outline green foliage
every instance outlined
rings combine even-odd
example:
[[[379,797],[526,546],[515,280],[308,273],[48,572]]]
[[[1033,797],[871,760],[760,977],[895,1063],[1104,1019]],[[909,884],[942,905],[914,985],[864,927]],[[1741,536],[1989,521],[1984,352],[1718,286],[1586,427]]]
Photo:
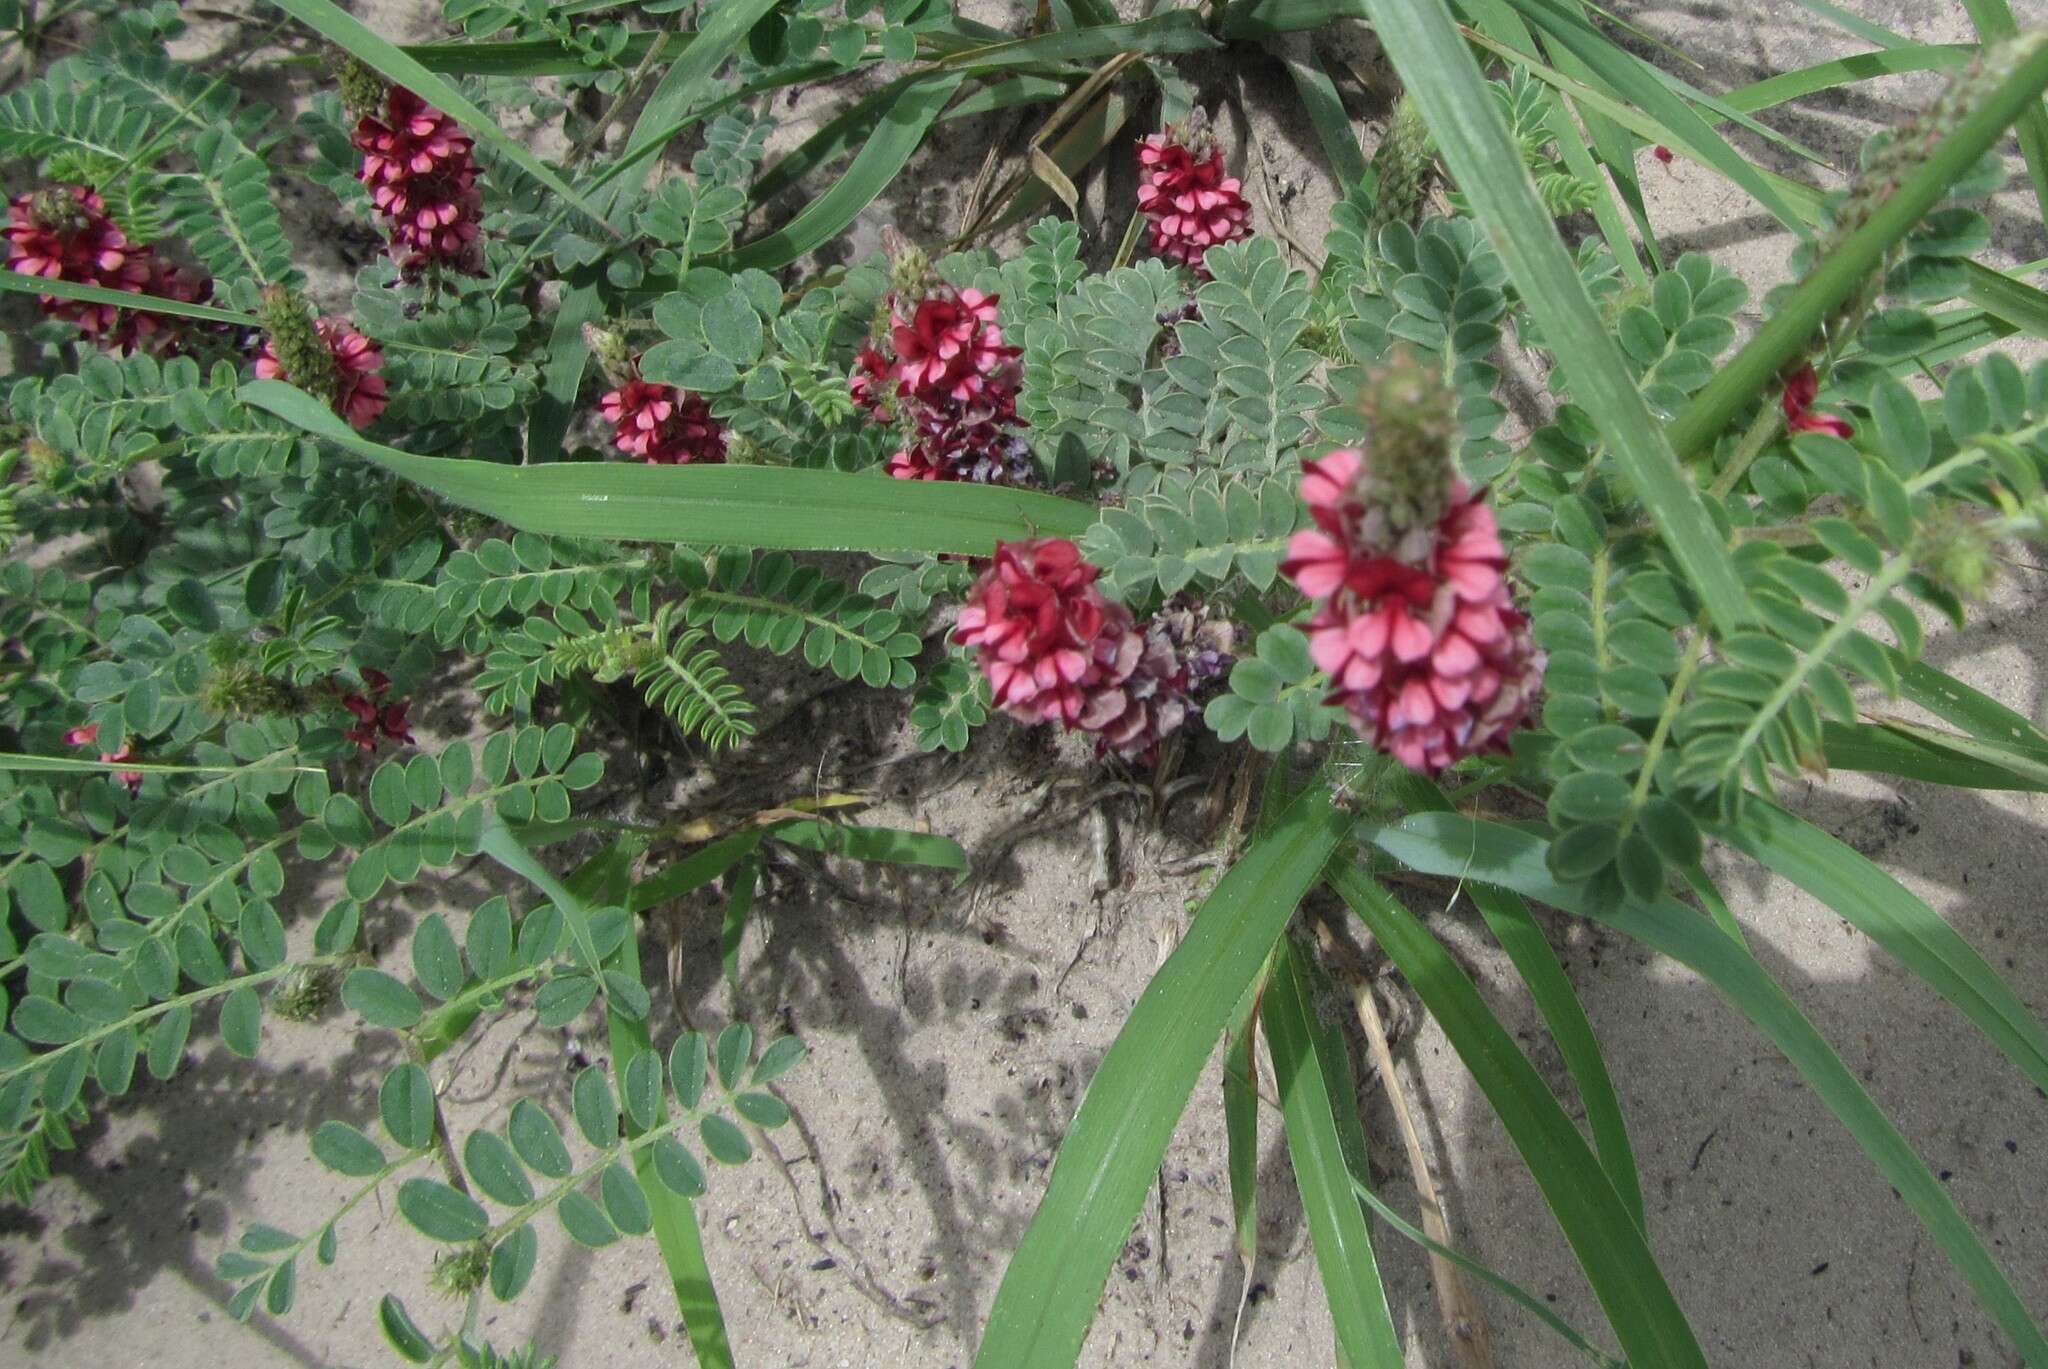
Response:
[[[0,1197],[23,1203],[109,1101],[213,1048],[254,1058],[285,1023],[339,1018],[404,1046],[377,1089],[376,1122],[320,1121],[311,1158],[346,1182],[339,1210],[297,1232],[253,1222],[216,1261],[235,1317],[285,1316],[365,1205],[392,1209],[440,1250],[419,1281],[475,1306],[527,1288],[548,1226],[587,1248],[655,1236],[700,1360],[730,1359],[693,1206],[791,1110],[769,1087],[803,1052],[736,1022],[653,1049],[659,981],[640,972],[638,914],[720,879],[731,978],[770,840],[816,855],[967,871],[950,838],[824,821],[812,794],[738,822],[687,815],[653,828],[594,792],[607,754],[630,742],[650,769],[742,748],[761,723],[734,670],[748,652],[826,684],[902,691],[917,748],[960,753],[996,711],[988,676],[945,636],[997,540],[1072,535],[1159,672],[1118,677],[1132,699],[1183,686],[1211,745],[1276,757],[1261,825],[1111,1049],[993,1312],[983,1363],[1069,1358],[1215,1035],[1262,1012],[1285,1079],[1283,1121],[1345,1346],[1367,1357],[1387,1333],[1352,1186],[1363,1180],[1340,1040],[1315,1020],[1319,975],[1307,944],[1277,941],[1300,895],[1331,874],[1470,1056],[1633,1358],[1691,1364],[1698,1349],[1642,1245],[1634,1160],[1596,1044],[1518,889],[1686,958],[1779,1040],[1921,1217],[2025,1354],[2040,1340],[1972,1234],[1747,954],[1700,861],[1707,835],[1794,871],[2040,1079],[2041,1032],[1987,966],[1918,906],[1802,832],[1768,801],[1781,780],[1858,760],[2038,788],[2048,738],[1920,662],[1923,607],[1963,624],[2013,538],[2038,538],[2048,517],[2048,368],[1962,353],[1996,327],[2048,328],[2039,293],[1983,267],[1995,135],[2048,81],[2036,47],[1995,52],[1907,135],[1866,148],[1863,182],[1833,199],[1759,174],[1693,109],[1736,110],[1658,78],[1564,5],[1476,6],[1468,36],[1427,0],[1365,0],[1382,43],[1413,76],[1380,155],[1337,206],[1313,277],[1265,235],[1211,248],[1202,279],[1075,221],[1042,219],[1007,257],[972,244],[931,264],[940,279],[998,296],[1038,490],[892,483],[879,469],[911,429],[863,417],[847,387],[857,351],[920,273],[835,248],[942,120],[1065,96],[1126,52],[1182,118],[1198,94],[1164,59],[1335,17],[1338,6],[1243,4],[1125,22],[1098,0],[1057,4],[1020,39],[915,0],[760,0],[692,7],[446,0],[443,17],[469,41],[395,48],[328,0],[279,0],[279,11],[454,113],[477,145],[484,229],[476,275],[388,253],[340,101],[320,92],[288,128],[223,72],[173,59],[178,7],[90,3],[71,14],[80,37],[0,100],[0,149],[37,180],[92,185],[130,238],[211,275],[213,312],[120,357],[55,317],[21,333],[0,419],[0,537],[34,539],[0,569],[0,911]],[[1398,450],[1367,382],[1400,348],[1443,379],[1456,409],[1428,440],[1498,519],[1514,602],[1548,660],[1540,706],[1511,747],[1425,782],[1378,754],[1315,663],[1303,600],[1278,568],[1307,521],[1299,464],[1342,444],[1372,459]],[[1570,109],[1629,199],[1631,138],[1668,139],[1702,169],[1821,221],[1753,342],[1735,349],[1746,287],[1702,252],[1645,269],[1561,112]],[[1348,865],[1351,833],[1414,869],[1491,882],[1476,901],[1556,1034],[1598,1140],[1595,1158],[1433,937]],[[286,194],[332,216],[353,287],[322,296],[377,348],[389,405],[360,434],[302,387],[246,383],[258,319],[283,316],[311,247]],[[562,1107],[532,1098],[450,1136],[432,1062],[515,1008],[549,1030],[604,1023],[612,1063],[581,1070]],[[630,465],[598,407],[634,378],[700,395],[726,436],[728,464],[679,472]],[[383,1298],[374,1319],[407,1362],[542,1369],[538,1348],[502,1353]],[[891,72],[764,171],[778,92],[874,66]],[[483,854],[525,883],[417,915],[395,893]],[[1410,607],[1438,630],[1458,608],[1429,553],[1389,541],[1371,551],[1420,575]],[[1543,364],[1527,440],[1506,438],[1509,340]],[[1905,695],[1973,735],[1866,725],[1859,701]],[[1068,160],[1133,107],[1112,84],[1050,151]],[[1303,81],[1325,140],[1361,164],[1328,75]],[[1526,822],[1513,832],[1435,812],[1499,787]],[[1559,251],[1555,219],[1593,209],[1608,240]],[[300,865],[335,871],[340,893],[321,909],[290,892]],[[1439,156],[1456,184],[1447,215],[1421,214]],[[610,841],[560,876],[531,852]],[[1665,916],[1676,875],[1717,922]],[[1519,59],[1494,80],[1474,68],[1468,38]],[[1324,773],[1304,785],[1293,752],[1336,745]],[[1257,1081],[1231,1080],[1237,1149]]]

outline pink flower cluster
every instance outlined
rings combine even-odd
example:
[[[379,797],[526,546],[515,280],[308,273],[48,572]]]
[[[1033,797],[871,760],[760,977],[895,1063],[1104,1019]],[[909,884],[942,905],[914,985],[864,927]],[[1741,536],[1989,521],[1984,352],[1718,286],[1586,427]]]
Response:
[[[188,303],[203,303],[212,297],[212,281],[162,259],[147,245],[133,243],[107,215],[103,198],[87,186],[70,184],[24,194],[11,201],[6,229],[9,268],[17,273]],[[184,321],[178,317],[111,305],[44,296],[39,300],[45,315],[75,324],[102,347],[124,354],[138,350],[174,355],[185,341]]]
[[[1199,278],[1209,277],[1203,260],[1208,248],[1249,236],[1250,207],[1238,178],[1227,176],[1222,149],[1205,127],[1171,127],[1142,139],[1137,150],[1141,179],[1137,194],[1137,206],[1150,222],[1150,248],[1154,253],[1189,266]]]
[[[725,429],[712,414],[704,397],[666,383],[645,381],[635,376],[600,398],[600,413],[614,427],[616,447],[651,464],[698,464],[723,462],[726,458],[727,441]]]
[[[998,543],[993,562],[973,588],[950,640],[973,648],[999,708],[1026,725],[1049,721],[1095,734],[1100,748],[1131,760],[1149,757],[1162,739],[1181,728],[1190,709],[1189,692],[1201,679],[1220,673],[1226,659],[1205,647],[1195,614],[1167,612],[1140,628],[1127,608],[1106,598],[1095,585],[1101,569],[1085,561],[1075,543],[1057,537]]]
[[[1840,416],[1815,412],[1813,406],[1818,396],[1819,380],[1812,363],[1805,363],[1786,380],[1781,402],[1789,430],[1796,432],[1819,432],[1846,439],[1854,435],[1854,427]]]
[[[75,746],[91,746],[97,743],[99,728],[96,723],[68,730],[65,739],[67,744]],[[114,778],[126,787],[132,797],[138,794],[145,777],[141,771],[117,771]],[[98,752],[98,759],[103,763],[113,763],[135,759],[130,742],[125,739],[114,752]]]
[[[1492,511],[1462,480],[1450,483],[1448,507],[1433,525],[1390,530],[1366,497],[1373,483],[1366,456],[1357,450],[1339,449],[1304,465],[1303,494],[1316,526],[1295,534],[1280,570],[1317,606],[1308,626],[1312,657],[1335,686],[1329,701],[1345,708],[1359,734],[1415,771],[1433,775],[1468,756],[1501,749],[1529,711],[1540,690],[1544,661],[1531,636],[1527,617],[1513,605],[1504,575],[1507,561]]]
[[[333,356],[338,382],[334,403],[335,411],[358,430],[366,429],[388,406],[387,384],[380,372],[386,360],[374,342],[354,328],[350,320],[332,316],[320,318],[314,325],[320,339],[327,344]],[[267,339],[254,365],[259,378],[291,381],[291,377]]]
[[[346,739],[356,743],[363,755],[373,755],[382,739],[405,745],[415,744],[408,722],[409,700],[384,702],[391,686],[389,678],[376,669],[364,669],[362,675],[367,694],[342,689],[340,702],[356,720],[356,725],[343,733]]]
[[[358,175],[391,232],[393,254],[408,273],[429,265],[441,265],[472,276],[484,274],[481,234],[482,199],[472,141],[451,118],[406,89],[394,86],[387,94],[384,117],[367,114],[360,118],[351,141],[364,157]]]
[[[956,480],[1011,484],[1027,483],[1036,474],[1028,444],[1013,430],[1023,425],[1016,412],[1020,348],[1005,343],[998,317],[999,296],[940,283],[910,305],[900,295],[891,302],[887,338],[861,350],[849,385],[855,402],[877,422],[900,421],[906,430],[904,444],[887,462],[888,473],[897,479]]]

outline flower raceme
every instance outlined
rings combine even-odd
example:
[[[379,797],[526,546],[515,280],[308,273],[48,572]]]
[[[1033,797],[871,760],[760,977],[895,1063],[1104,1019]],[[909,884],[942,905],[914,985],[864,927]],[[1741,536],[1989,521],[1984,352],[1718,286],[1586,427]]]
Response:
[[[67,184],[17,196],[10,204],[6,234],[10,269],[21,274],[198,304],[212,297],[212,281],[162,260],[149,246],[133,243],[107,214],[102,197],[85,185]],[[167,356],[179,350],[184,337],[182,321],[172,316],[111,305],[44,296],[39,300],[45,315],[75,324],[100,345],[123,355],[140,349]]]
[[[452,119],[403,87],[392,87],[387,95],[382,116],[370,112],[360,118],[351,141],[364,157],[357,176],[367,187],[372,203],[391,229],[393,253],[404,270],[412,271],[426,265],[443,265],[474,276],[483,274],[481,232],[482,201],[473,141]]]
[[[1037,474],[1028,443],[1013,430],[1024,425],[1016,413],[1020,348],[1006,343],[998,320],[999,296],[923,279],[922,257],[906,253],[920,267],[889,304],[887,328],[876,341],[862,348],[848,384],[854,403],[876,423],[901,425],[905,432],[903,443],[885,466],[893,478],[913,480],[956,480],[1008,484],[1027,484]]]
[[[1048,721],[1096,734],[1100,747],[1133,760],[1149,755],[1163,738],[1180,728],[1186,717],[1196,636],[1165,616],[1141,629],[1125,606],[1105,598],[1095,583],[1101,569],[1085,561],[1075,543],[1059,537],[999,543],[992,563],[972,590],[950,640],[974,648],[998,708],[1027,725]]]
[[[617,448],[653,464],[696,464],[724,462],[726,455],[726,429],[712,415],[707,401],[701,396],[665,383],[644,381],[635,376],[600,398],[600,413],[613,426]]]
[[[410,746],[415,741],[408,722],[409,701],[401,700],[386,702],[384,697],[390,690],[390,679],[376,669],[365,669],[362,674],[367,694],[344,690],[339,701],[356,720],[356,725],[344,732],[345,739],[354,742],[363,755],[374,754],[381,739]]]
[[[1835,415],[1818,413],[1813,410],[1819,387],[1817,374],[1812,364],[1807,362],[1787,378],[1781,402],[1788,428],[1795,432],[1819,432],[1846,439],[1853,436],[1854,428],[1847,420]]]
[[[385,357],[375,343],[341,317],[322,317],[313,324],[314,333],[330,352],[334,370],[335,392],[332,398],[332,408],[357,430],[367,429],[389,404],[386,383],[381,373]],[[258,378],[282,380],[305,385],[307,378],[294,382],[291,370],[278,354],[275,336],[266,340],[255,364]]]
[[[93,745],[98,741],[99,728],[96,723],[70,729],[64,737],[68,745],[87,746]],[[116,771],[114,778],[125,786],[132,797],[138,794],[145,777],[141,771]],[[135,759],[130,742],[124,739],[122,743],[114,752],[98,752],[98,759],[103,763],[113,763]]]
[[[1281,570],[1317,607],[1307,626],[1312,657],[1333,683],[1330,701],[1344,707],[1356,732],[1412,769],[1433,775],[1467,756],[1505,748],[1507,736],[1526,716],[1540,687],[1543,665],[1524,614],[1513,606],[1505,579],[1506,557],[1491,509],[1459,479],[1451,482],[1440,515],[1389,528],[1368,499],[1374,484],[1370,461],[1358,450],[1340,449],[1304,464],[1303,492],[1316,526],[1294,535]]]
[[[1150,248],[1155,254],[1189,265],[1199,277],[1207,278],[1204,258],[1207,248],[1248,237],[1250,208],[1238,178],[1227,176],[1222,150],[1206,126],[1192,121],[1187,126],[1171,126],[1142,140],[1137,149],[1141,180],[1137,193],[1137,207],[1150,221]]]
[[[895,370],[901,395],[926,405],[943,404],[965,405],[987,397],[1001,410],[1004,399],[1014,394],[1014,378],[1010,373],[1022,349],[1006,345],[997,321],[999,297],[970,288],[943,287],[922,298],[906,313],[892,309],[890,340],[896,355]],[[992,384],[1000,393],[989,395]]]

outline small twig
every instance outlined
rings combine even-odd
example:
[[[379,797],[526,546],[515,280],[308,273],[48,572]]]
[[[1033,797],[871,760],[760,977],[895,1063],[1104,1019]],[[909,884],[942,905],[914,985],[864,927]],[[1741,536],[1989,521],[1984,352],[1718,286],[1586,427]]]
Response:
[[[1421,1139],[1396,1074],[1394,1061],[1369,979],[1347,966],[1342,970],[1350,985],[1354,1004],[1403,1140],[1417,1193],[1423,1229],[1438,1244],[1448,1246],[1452,1241]],[[1430,1262],[1444,1325],[1459,1362],[1466,1369],[1494,1369],[1495,1363],[1490,1328],[1459,1267],[1431,1251]],[[1328,926],[1318,925],[1318,935],[1326,951],[1336,943]]]

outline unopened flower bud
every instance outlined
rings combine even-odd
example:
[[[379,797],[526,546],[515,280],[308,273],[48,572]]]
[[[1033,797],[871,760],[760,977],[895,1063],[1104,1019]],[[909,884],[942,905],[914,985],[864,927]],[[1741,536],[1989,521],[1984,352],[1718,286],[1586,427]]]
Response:
[[[377,114],[383,107],[387,92],[387,85],[383,77],[372,68],[347,53],[334,53],[338,61],[337,84],[341,101],[349,117],[357,119]]]
[[[582,330],[583,338],[607,379],[615,388],[622,386],[638,377],[638,369],[628,343],[621,332],[592,323],[584,323]]]
[[[264,288],[259,310],[271,354],[290,383],[332,406],[340,384],[340,373],[330,345],[319,335],[314,315],[305,298],[287,285],[273,284]]]

